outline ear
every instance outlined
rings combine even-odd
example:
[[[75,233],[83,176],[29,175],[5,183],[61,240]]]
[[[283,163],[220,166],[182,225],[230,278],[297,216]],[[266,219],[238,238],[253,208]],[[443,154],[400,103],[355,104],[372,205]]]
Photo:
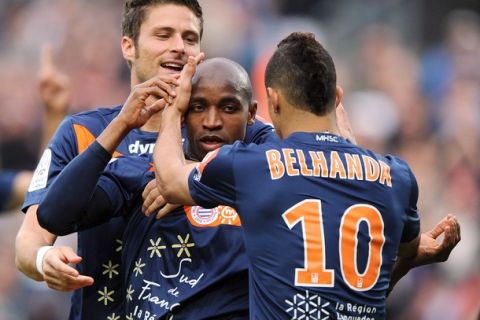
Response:
[[[257,111],[257,108],[258,104],[256,100],[253,100],[250,104],[249,109],[247,125],[252,125],[255,123],[255,119]]]
[[[341,101],[343,97],[343,89],[339,86],[337,84],[336,88],[336,92],[335,107],[337,107]]]
[[[124,59],[131,63],[134,59],[136,55],[135,49],[136,50],[134,42],[130,37],[124,36],[123,36],[121,40],[121,44],[122,52]]]
[[[280,111],[279,104],[279,94],[277,90],[271,87],[267,87],[267,95],[271,109],[272,112],[277,113]]]

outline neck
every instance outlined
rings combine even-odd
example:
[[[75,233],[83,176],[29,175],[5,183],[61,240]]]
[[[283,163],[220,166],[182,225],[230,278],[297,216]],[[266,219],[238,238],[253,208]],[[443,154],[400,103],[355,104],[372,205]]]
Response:
[[[318,116],[306,111],[295,108],[287,108],[290,110],[282,110],[287,112],[283,116],[284,120],[279,131],[280,138],[284,139],[295,132],[329,132],[335,134],[339,134],[336,124],[335,112],[331,112],[324,116]]]
[[[157,113],[152,115],[148,121],[140,128],[140,130],[150,132],[158,132],[160,128],[162,117],[163,110],[158,112]]]

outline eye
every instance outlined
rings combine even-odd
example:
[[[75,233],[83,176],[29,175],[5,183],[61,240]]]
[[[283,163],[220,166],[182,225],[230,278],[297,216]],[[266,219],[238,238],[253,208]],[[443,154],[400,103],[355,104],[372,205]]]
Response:
[[[203,105],[199,104],[193,104],[189,106],[189,111],[192,112],[202,112],[206,109],[205,108]]]
[[[168,33],[157,33],[155,36],[159,39],[164,40],[168,39],[170,37]]]
[[[191,44],[189,45],[194,45],[198,43],[198,39],[196,37],[190,36],[188,37],[187,37],[184,39],[186,43]]]
[[[192,33],[188,33],[184,35],[184,41],[189,44],[192,45],[194,45],[198,43],[199,42],[199,38],[196,34]]]
[[[233,104],[227,104],[222,107],[223,111],[227,113],[234,113],[239,109],[238,106],[237,106]]]

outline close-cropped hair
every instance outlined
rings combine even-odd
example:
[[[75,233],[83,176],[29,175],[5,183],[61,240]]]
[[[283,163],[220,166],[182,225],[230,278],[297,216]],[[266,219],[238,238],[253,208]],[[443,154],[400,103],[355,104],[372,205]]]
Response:
[[[124,10],[122,22],[122,35],[133,39],[136,46],[137,44],[141,26],[145,19],[147,10],[151,7],[158,5],[171,4],[180,6],[184,6],[191,10],[199,20],[200,24],[200,37],[202,37],[203,31],[203,12],[201,7],[197,0],[127,0],[124,6]]]
[[[267,87],[277,88],[282,91],[287,101],[292,105],[297,108],[305,110],[320,116],[326,115],[335,107],[336,89],[336,71],[332,58],[325,48],[316,40],[314,33],[298,32],[294,32],[281,41],[267,65],[265,76],[265,83]]]

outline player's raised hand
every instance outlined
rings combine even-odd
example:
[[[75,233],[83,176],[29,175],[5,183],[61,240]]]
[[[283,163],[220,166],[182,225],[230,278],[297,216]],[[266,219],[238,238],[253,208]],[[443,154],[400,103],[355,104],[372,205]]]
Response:
[[[202,51],[196,57],[190,56],[188,59],[187,63],[184,67],[180,75],[180,84],[177,90],[177,96],[174,100],[172,107],[176,108],[181,114],[185,114],[188,110],[191,93],[192,87],[192,79],[196,71],[197,65],[204,59],[205,55]]]
[[[341,136],[346,139],[347,139],[353,143],[356,144],[356,140],[352,130],[348,115],[341,102],[340,102],[336,108],[336,117],[337,127]]]
[[[448,214],[431,230],[420,235],[420,242],[415,256],[408,258],[402,257],[398,257],[392,272],[390,283],[390,287],[388,291],[389,293],[398,281],[412,269],[419,266],[433,263],[446,261],[452,251],[461,239],[460,225],[454,215]],[[443,240],[438,243],[438,237],[443,234],[444,235]]]
[[[68,76],[59,70],[55,64],[53,56],[53,51],[51,45],[46,45],[42,47],[41,53],[40,66],[38,74],[38,90],[40,98],[43,103],[47,113],[59,114],[63,117],[66,113],[71,103],[71,89],[70,80]]]
[[[80,275],[78,271],[68,264],[78,264],[82,258],[76,254],[72,248],[64,246],[62,247],[55,247],[51,249],[45,254],[43,262],[44,279],[46,282],[49,288],[60,291],[72,291],[84,287],[92,285],[94,281],[91,277]]]
[[[449,214],[445,217],[431,230],[421,234],[420,242],[417,253],[412,262],[414,266],[418,266],[438,262],[443,262],[447,260],[451,252],[461,239],[461,234],[459,222],[454,215]],[[443,240],[439,243],[437,239],[442,234],[444,235]]]
[[[118,117],[127,127],[129,129],[138,128],[144,125],[152,115],[163,109],[167,103],[171,103],[176,95],[174,88],[180,83],[178,82],[179,75],[163,75],[161,76],[156,76],[138,85],[134,86],[121,111]]]

